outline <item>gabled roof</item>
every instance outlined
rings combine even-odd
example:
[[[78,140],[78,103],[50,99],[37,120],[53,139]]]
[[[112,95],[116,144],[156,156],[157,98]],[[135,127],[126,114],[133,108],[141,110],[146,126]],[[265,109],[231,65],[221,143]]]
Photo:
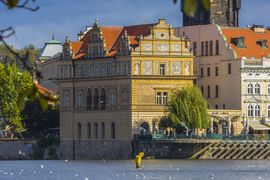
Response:
[[[222,27],[221,30],[226,39],[227,44],[230,44],[232,48],[236,54],[238,59],[239,59],[243,57],[249,58],[248,59],[253,57],[257,59],[262,59],[260,58],[266,57],[270,55],[270,32],[269,30],[265,30],[265,32],[257,32],[250,28],[232,28]],[[232,38],[238,38],[240,37],[244,37],[245,44],[245,48],[239,48],[236,46],[231,42]],[[256,42],[260,40],[265,40],[269,43],[267,43],[268,47],[263,48]]]
[[[123,29],[123,27],[115,27],[103,26],[101,27],[100,28],[100,29],[105,40],[106,44],[106,48],[108,51],[112,49],[113,45],[115,44],[117,39],[121,33]]]
[[[141,36],[145,36],[149,35],[154,24],[141,24],[143,25],[125,26],[100,26],[100,31],[101,31],[104,38],[107,51],[106,57],[111,57],[116,56],[120,47],[120,43],[122,35],[126,32],[124,31],[126,31],[129,37],[131,46],[137,46],[139,42],[138,43],[137,37],[143,35]],[[86,55],[88,47],[88,43],[89,43],[91,36],[90,38],[91,31],[88,31],[81,39],[80,41],[73,42],[71,43],[73,54],[75,53],[74,59],[78,59],[82,58]]]

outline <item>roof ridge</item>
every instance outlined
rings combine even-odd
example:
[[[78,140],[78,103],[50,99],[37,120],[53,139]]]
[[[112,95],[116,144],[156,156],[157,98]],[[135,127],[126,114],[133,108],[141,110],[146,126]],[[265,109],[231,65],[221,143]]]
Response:
[[[159,23],[149,23],[147,24],[141,24],[133,25],[123,26],[126,27],[131,27],[142,26],[151,25],[155,25]]]

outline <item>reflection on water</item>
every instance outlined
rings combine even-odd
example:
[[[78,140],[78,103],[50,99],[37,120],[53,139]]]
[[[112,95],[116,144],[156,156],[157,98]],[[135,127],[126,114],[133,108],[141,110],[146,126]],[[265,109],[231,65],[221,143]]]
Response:
[[[123,180],[135,180],[139,179],[158,180],[229,180],[270,180],[270,161],[197,161],[175,160],[145,160],[142,164],[142,169],[138,170],[135,169],[135,165],[133,161],[108,161],[104,160],[100,161],[69,161],[0,161],[0,180],[52,180],[56,179],[63,180]]]

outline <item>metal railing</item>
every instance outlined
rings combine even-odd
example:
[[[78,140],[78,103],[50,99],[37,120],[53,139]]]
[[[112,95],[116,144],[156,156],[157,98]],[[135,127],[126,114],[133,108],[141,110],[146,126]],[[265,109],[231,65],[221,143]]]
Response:
[[[183,135],[185,134],[168,135],[161,133],[154,133],[156,134],[152,134],[152,139],[155,140],[180,140],[184,139],[197,140],[215,140],[234,141],[270,141],[270,135],[268,134],[256,134],[238,135],[231,135],[213,134],[195,135]],[[143,139],[143,135],[139,138]],[[149,136],[148,134],[148,138],[149,140]]]

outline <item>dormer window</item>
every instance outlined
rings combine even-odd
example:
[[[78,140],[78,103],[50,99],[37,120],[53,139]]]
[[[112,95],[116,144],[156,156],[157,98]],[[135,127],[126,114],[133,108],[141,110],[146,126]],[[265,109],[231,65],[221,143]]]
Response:
[[[260,47],[261,45],[261,48],[268,48],[267,44],[267,40],[263,39],[259,40],[258,39],[257,43]]]
[[[245,38],[243,37],[235,37],[237,38],[232,38],[231,41],[231,43],[235,45],[236,47],[241,48],[246,48],[245,43]]]

